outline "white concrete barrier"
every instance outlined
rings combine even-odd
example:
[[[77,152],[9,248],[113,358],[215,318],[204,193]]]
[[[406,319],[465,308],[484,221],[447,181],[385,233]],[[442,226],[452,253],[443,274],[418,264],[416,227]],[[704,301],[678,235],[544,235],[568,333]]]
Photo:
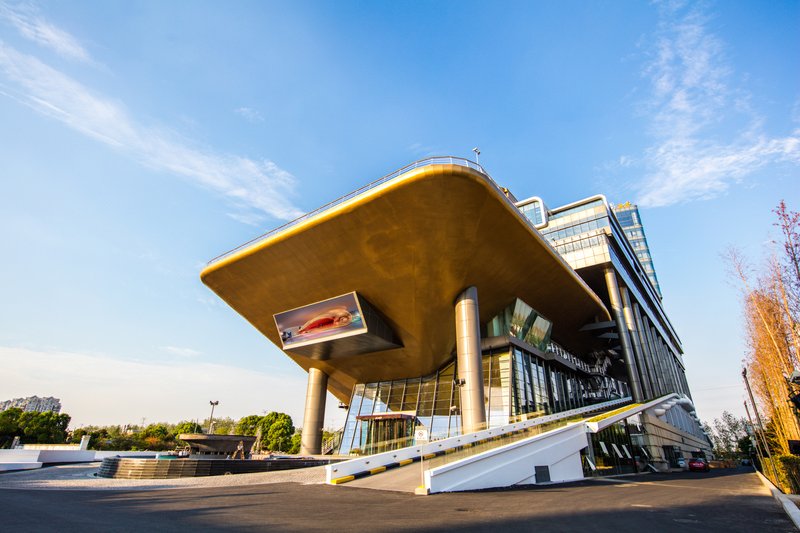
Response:
[[[430,470],[425,472],[425,486],[430,493],[482,489],[515,485],[536,483],[536,467],[547,467],[550,477],[544,481],[562,482],[584,478],[579,451],[588,445],[585,423],[578,422],[548,432],[482,452]]]

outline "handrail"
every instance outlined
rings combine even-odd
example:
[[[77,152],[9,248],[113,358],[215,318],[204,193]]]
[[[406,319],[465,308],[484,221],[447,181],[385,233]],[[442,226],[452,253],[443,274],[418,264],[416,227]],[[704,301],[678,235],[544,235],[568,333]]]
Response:
[[[630,396],[611,401],[543,416],[498,427],[491,428],[472,433],[465,434],[423,444],[419,443],[408,447],[356,458],[332,465],[326,466],[326,482],[330,484],[337,484],[351,479],[360,472],[377,471],[389,464],[395,463],[404,464],[428,455],[467,445],[471,446],[507,434],[542,424],[548,423],[586,413],[613,407],[631,401]]]
[[[452,156],[433,156],[412,163],[390,173],[362,187],[282,225],[267,232],[241,245],[210,260],[207,265],[214,264],[232,255],[241,250],[270,237],[316,215],[357,196],[409,171],[421,167],[439,164],[453,164],[470,168],[479,172],[488,178],[496,187],[500,188],[497,184],[480,164],[463,158]]]

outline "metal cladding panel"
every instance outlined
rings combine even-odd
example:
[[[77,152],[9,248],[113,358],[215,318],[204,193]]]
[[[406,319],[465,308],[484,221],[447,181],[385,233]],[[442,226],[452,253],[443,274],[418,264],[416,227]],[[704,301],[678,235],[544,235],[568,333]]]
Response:
[[[455,347],[454,300],[468,286],[478,287],[481,323],[486,323],[516,297],[522,299],[553,321],[553,338],[575,354],[597,348],[598,341],[591,332],[579,332],[586,323],[611,319],[603,303],[547,243],[488,177],[474,170],[456,165],[438,164],[412,170],[209,265],[201,274],[202,281],[275,344],[283,346],[272,315],[354,290],[381,311],[385,323],[403,346],[352,357],[317,358],[285,349],[286,354],[304,369],[317,367],[329,376],[328,388],[340,401],[347,401],[356,383],[430,374],[450,359]]]

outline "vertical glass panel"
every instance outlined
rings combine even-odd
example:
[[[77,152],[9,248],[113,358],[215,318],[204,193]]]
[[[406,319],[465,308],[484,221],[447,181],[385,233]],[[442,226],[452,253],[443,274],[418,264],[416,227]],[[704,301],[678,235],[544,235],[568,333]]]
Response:
[[[418,403],[417,417],[420,423],[429,428],[431,427],[432,422],[431,418],[433,413],[434,397],[436,382],[436,376],[423,377],[420,387],[419,404]]]
[[[365,385],[364,398],[362,402],[358,415],[368,415],[372,414],[375,401],[376,393],[377,393],[378,383],[369,383]]]
[[[490,391],[491,397],[490,402],[489,421],[489,427],[496,427],[508,424],[509,422],[511,395],[511,389],[510,384],[511,378],[510,374],[511,358],[510,354],[507,353],[503,354],[496,354],[491,356],[492,361],[490,379]]]
[[[449,434],[450,418],[454,410],[454,406],[452,400],[454,385],[454,374],[455,364],[450,364],[439,372],[434,405],[434,417],[431,428],[431,435],[440,438],[446,438]]]
[[[405,390],[402,407],[401,411],[416,411],[418,402],[418,398],[420,386],[420,378],[407,379]]]
[[[357,384],[354,388],[349,407],[339,451],[338,453],[344,455],[349,454],[352,446],[353,437],[356,434],[357,424],[356,416],[360,409],[363,396],[364,388],[364,384]]]

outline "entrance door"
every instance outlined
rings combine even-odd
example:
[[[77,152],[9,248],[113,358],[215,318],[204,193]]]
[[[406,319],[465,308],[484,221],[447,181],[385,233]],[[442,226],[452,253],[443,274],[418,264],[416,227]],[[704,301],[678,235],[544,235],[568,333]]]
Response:
[[[361,424],[361,448],[365,454],[370,455],[405,447],[413,444],[413,435],[416,422],[416,417],[402,413],[387,413],[383,414],[359,417]]]

